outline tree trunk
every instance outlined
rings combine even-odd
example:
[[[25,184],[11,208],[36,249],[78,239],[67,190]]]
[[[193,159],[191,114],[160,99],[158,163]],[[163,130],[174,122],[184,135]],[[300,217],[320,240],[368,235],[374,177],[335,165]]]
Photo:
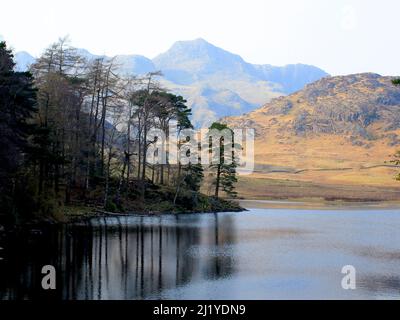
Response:
[[[215,197],[217,198],[219,197],[220,181],[221,170],[221,166],[220,163],[217,167],[216,185],[215,192]]]

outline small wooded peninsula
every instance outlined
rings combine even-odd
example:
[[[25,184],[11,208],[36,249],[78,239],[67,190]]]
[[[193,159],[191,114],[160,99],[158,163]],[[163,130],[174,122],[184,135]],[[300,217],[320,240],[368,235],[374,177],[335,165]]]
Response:
[[[3,41],[0,45],[0,215],[3,224],[42,221],[69,221],[74,218],[99,214],[124,213],[161,213],[237,211],[242,210],[235,202],[221,199],[221,195],[234,199],[236,176],[235,164],[203,166],[199,164],[174,165],[168,164],[150,164],[147,158],[149,147],[156,142],[147,137],[151,129],[159,129],[168,133],[169,124],[175,123],[178,131],[193,127],[190,119],[191,113],[183,97],[170,93],[159,85],[157,80],[162,73],[153,72],[141,77],[122,77],[115,71],[118,66],[114,60],[102,57],[91,60],[86,59],[63,38],[45,50],[27,72],[17,72],[12,52]],[[223,129],[228,127],[217,123],[213,127]]]

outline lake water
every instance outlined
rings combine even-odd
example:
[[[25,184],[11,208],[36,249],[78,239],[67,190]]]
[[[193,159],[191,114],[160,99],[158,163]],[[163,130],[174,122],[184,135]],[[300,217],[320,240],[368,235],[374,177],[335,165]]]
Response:
[[[220,299],[400,299],[400,209],[362,208],[320,210],[302,209],[279,209],[257,208],[241,213],[170,215],[152,217],[140,216],[97,218],[83,224],[46,229],[24,231],[1,240],[0,263],[0,299]],[[57,272],[57,290],[48,292],[41,289],[41,268],[45,265],[55,265]],[[341,284],[344,276],[341,272],[344,265],[353,265],[356,269],[356,290],[343,290]]]

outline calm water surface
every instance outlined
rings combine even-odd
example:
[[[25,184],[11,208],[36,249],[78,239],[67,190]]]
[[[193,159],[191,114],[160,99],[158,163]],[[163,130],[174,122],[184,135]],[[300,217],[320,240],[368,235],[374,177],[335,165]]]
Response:
[[[125,217],[96,218],[85,224],[21,232],[1,239],[0,264],[0,299],[234,299],[400,299],[400,209],[364,209],[320,210],[272,209],[260,208],[241,213],[231,213],[150,217],[135,216]],[[57,268],[57,290],[50,292],[41,290],[41,267],[50,264]],[[357,271],[357,290],[344,291],[341,286],[342,277],[341,270],[344,265],[353,265]]]

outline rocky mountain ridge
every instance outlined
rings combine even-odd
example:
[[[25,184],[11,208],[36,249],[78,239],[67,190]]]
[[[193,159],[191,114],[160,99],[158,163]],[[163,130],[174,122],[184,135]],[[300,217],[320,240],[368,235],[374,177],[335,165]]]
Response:
[[[327,73],[317,67],[299,64],[290,65],[279,67],[268,65],[253,65],[243,60],[240,56],[215,46],[200,38],[190,41],[178,41],[167,52],[163,53],[152,59],[139,55],[116,55],[115,62],[120,66],[118,72],[122,75],[138,75],[159,70],[163,71],[164,77],[160,80],[163,86],[175,93],[183,95],[188,101],[193,111],[193,122],[198,126],[207,126],[220,117],[238,115],[251,111],[273,98],[291,93],[302,88],[309,83],[328,75]],[[16,53],[17,70],[24,70],[36,59],[25,52]],[[89,59],[100,57],[84,49],[79,49],[80,54]]]

